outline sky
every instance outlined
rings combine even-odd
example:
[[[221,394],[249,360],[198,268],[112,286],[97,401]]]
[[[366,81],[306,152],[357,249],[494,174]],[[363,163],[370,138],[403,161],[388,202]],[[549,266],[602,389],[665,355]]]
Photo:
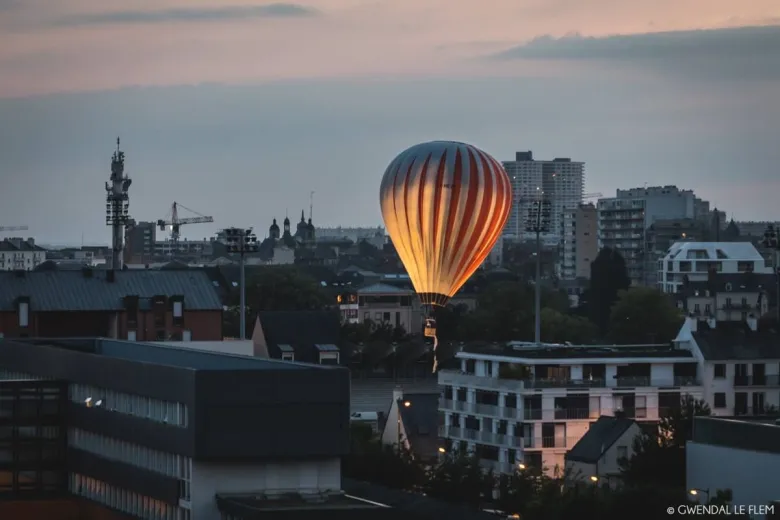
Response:
[[[315,225],[380,226],[378,187],[386,166],[404,149],[423,140],[448,139],[471,142],[501,160],[512,160],[515,151],[532,149],[536,158],[570,157],[586,163],[586,191],[612,196],[617,188],[673,184],[692,190],[738,220],[780,220],[777,199],[780,193],[780,4],[775,0],[480,0],[319,0],[306,4],[272,3],[244,0],[103,0],[0,0],[0,226],[28,225],[26,234],[46,243],[108,243],[111,237],[104,223],[105,186],[117,135],[126,154],[126,173],[132,178],[130,212],[138,221],[165,218],[174,200],[216,221],[182,228],[183,236],[197,240],[227,226],[254,226],[262,238],[273,218],[298,220],[312,199]]]

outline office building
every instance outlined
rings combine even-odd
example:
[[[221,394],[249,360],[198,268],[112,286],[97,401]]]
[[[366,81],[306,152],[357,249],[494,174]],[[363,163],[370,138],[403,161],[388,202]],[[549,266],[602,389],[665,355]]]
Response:
[[[561,254],[559,260],[559,278],[563,280],[574,280],[580,278],[590,279],[590,265],[594,261],[599,251],[598,238],[598,216],[596,208],[593,204],[581,204],[576,207],[564,210],[561,222],[561,239],[560,244]]]
[[[170,520],[215,520],[221,517],[216,494],[251,493],[265,496],[268,503],[283,497],[288,508],[296,501],[303,508],[317,496],[340,491],[340,457],[349,451],[349,371],[340,368],[289,363],[118,340],[4,340],[0,341],[0,367],[4,379],[13,379],[11,393],[39,387],[48,404],[34,417],[21,416],[28,409],[15,406],[13,421],[46,420],[45,437],[34,437],[31,442],[51,444],[53,449],[35,463],[44,464],[47,472],[14,491],[27,492],[28,488],[60,498],[62,491],[136,518]],[[15,456],[10,471],[18,477],[30,470],[28,460]],[[53,448],[66,446],[64,456]]]
[[[561,233],[564,209],[573,208],[582,202],[584,191],[584,163],[572,161],[568,158],[557,158],[551,161],[535,160],[531,151],[516,153],[515,161],[503,161],[502,163],[510,179],[513,192],[513,203],[508,220],[503,232],[503,236],[518,239],[532,238],[525,228],[533,203],[542,196],[551,203],[551,217],[549,235],[557,236]]]
[[[686,481],[688,490],[696,495],[690,498],[707,503],[718,490],[731,490],[731,509],[746,513],[755,519],[780,518],[780,487],[776,484],[780,478],[780,426],[775,419],[743,420],[707,417],[695,417],[693,424],[692,440],[686,445]]]
[[[0,337],[104,337],[134,340],[180,340],[217,341],[222,339],[222,322],[223,306],[216,288],[204,270],[125,270],[117,271],[84,267],[79,270],[50,270],[30,272],[0,272]]]
[[[616,197],[599,199],[598,203],[599,235],[599,248],[608,247],[617,251],[624,257],[632,284],[639,285],[655,285],[656,264],[657,258],[649,243],[648,228],[658,220],[679,219],[709,219],[709,204],[697,198],[691,190],[681,190],[675,186],[657,186],[616,191]]]
[[[667,293],[675,293],[681,289],[686,280],[690,282],[704,282],[710,279],[713,273],[718,274],[752,274],[764,278],[768,275],[772,276],[773,269],[750,242],[690,242],[684,241],[674,243],[664,256],[657,263],[657,277],[659,289]],[[738,287],[734,287],[734,292],[739,292]],[[768,282],[767,287],[772,287]]]
[[[156,253],[155,249],[157,225],[155,222],[138,222],[132,221],[125,229],[125,248],[123,252],[125,264],[132,264],[137,263],[146,264],[154,262]]]
[[[445,440],[448,449],[467,450],[476,454],[485,466],[501,472],[511,472],[518,463],[545,469],[551,474],[564,469],[564,456],[600,417],[620,415],[638,421],[656,421],[670,410],[680,406],[681,399],[687,395],[700,399],[703,395],[697,360],[691,351],[666,345],[620,346],[577,346],[510,343],[506,345],[465,347],[458,355],[461,370],[443,370],[438,373],[442,394],[439,409],[442,416],[440,434]]]

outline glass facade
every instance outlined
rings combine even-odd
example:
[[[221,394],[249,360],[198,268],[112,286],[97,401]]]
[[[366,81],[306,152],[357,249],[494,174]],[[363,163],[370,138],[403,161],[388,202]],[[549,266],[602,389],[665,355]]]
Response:
[[[67,397],[67,387],[59,382],[34,380],[13,380],[5,378],[0,380],[0,498],[8,499],[25,498],[44,498],[61,496],[67,493],[66,457],[67,434],[64,428]]]

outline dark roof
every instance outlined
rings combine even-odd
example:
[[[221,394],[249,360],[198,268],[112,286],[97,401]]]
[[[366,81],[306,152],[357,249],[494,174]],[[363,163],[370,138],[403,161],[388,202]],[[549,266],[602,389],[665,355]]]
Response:
[[[426,458],[437,457],[439,445],[438,427],[439,423],[438,405],[439,401],[439,393],[415,393],[413,394],[404,394],[403,399],[399,400],[397,404],[401,414],[402,423],[412,450],[416,454]],[[406,400],[410,403],[409,407],[402,405]]]
[[[745,322],[718,322],[715,328],[710,328],[707,323],[700,321],[697,325],[697,331],[692,333],[694,340],[705,359],[713,361],[722,360],[745,360],[780,359],[780,334],[774,330],[764,330],[752,331]]]
[[[140,296],[141,303],[155,296],[183,295],[186,308],[192,310],[222,310],[222,304],[215,288],[206,273],[200,270],[177,271],[137,270],[110,271],[105,270],[89,270],[85,271],[47,271],[18,273],[14,272],[0,272],[0,311],[13,311],[16,299],[20,297],[29,297],[33,311],[110,311],[123,309],[123,297],[130,295]],[[106,279],[111,275],[115,276],[112,283]]]
[[[324,310],[320,311],[274,311],[260,312],[258,315],[264,336],[269,349],[269,354],[273,357],[281,357],[280,345],[290,345],[295,351],[296,361],[315,362],[316,345],[336,345],[340,344],[341,327],[340,314],[338,310]]]
[[[39,339],[22,339],[6,340],[18,343],[28,343],[55,348],[61,348],[140,363],[169,366],[200,371],[227,370],[299,370],[312,368],[308,365],[301,365],[260,358],[157,344],[100,338],[70,338],[49,340]]]
[[[45,251],[45,249],[39,246],[32,244],[25,240],[16,240],[6,239],[1,241],[0,242],[0,251]]]
[[[692,442],[697,443],[727,447],[754,452],[763,452],[780,454],[780,424],[772,421],[751,421],[737,418],[694,417]]]
[[[631,419],[608,416],[601,416],[596,422],[591,425],[589,429],[566,455],[566,459],[569,460],[587,463],[596,463],[602,456],[635,422]]]
[[[462,348],[465,353],[523,358],[550,359],[573,358],[669,358],[694,359],[692,353],[686,350],[676,349],[670,344],[648,345],[623,345],[579,346],[554,345],[538,347],[532,346],[517,348],[502,344],[467,344]]]

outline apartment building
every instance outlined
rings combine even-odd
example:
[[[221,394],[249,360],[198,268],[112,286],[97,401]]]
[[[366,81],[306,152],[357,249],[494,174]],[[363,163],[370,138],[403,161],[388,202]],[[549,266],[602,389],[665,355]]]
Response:
[[[157,226],[155,222],[137,221],[132,220],[125,229],[125,248],[123,252],[125,264],[141,263],[146,264],[154,262],[155,258],[155,250]]]
[[[11,238],[0,241],[0,271],[31,271],[47,260],[47,251],[36,244],[33,238],[24,239],[20,238]]]
[[[549,235],[558,236],[562,229],[563,210],[575,207],[582,202],[584,190],[584,163],[573,161],[569,158],[558,158],[551,160],[535,160],[531,151],[526,152],[516,152],[515,161],[503,161],[502,163],[512,183],[513,201],[509,217],[503,232],[503,236],[515,239],[526,239],[532,237],[525,229],[532,204],[542,196],[551,202],[551,218]]]
[[[699,362],[703,386],[703,397],[711,407],[714,415],[729,416],[760,416],[770,412],[776,412],[780,407],[780,333],[774,329],[760,329],[757,318],[749,318],[745,321],[726,321],[704,320],[688,316],[675,341],[679,348],[689,350]]]
[[[617,190],[615,197],[599,199],[597,204],[599,224],[599,248],[608,247],[619,251],[626,261],[629,276],[635,285],[655,285],[655,267],[657,258],[653,250],[648,230],[655,221],[673,219],[709,219],[709,203],[697,198],[691,190],[681,190],[675,186],[656,186],[658,187],[635,188],[624,190]]]
[[[590,279],[590,265],[596,257],[599,249],[598,238],[598,216],[596,207],[592,204],[581,204],[574,208],[564,209],[561,221],[561,237],[560,246],[561,254],[559,259],[558,272],[559,278],[563,280],[574,280],[580,278]]]
[[[457,356],[461,369],[439,371],[440,399],[440,436],[449,449],[470,451],[479,456],[485,466],[501,472],[510,472],[520,463],[554,472],[564,467],[564,457],[599,417],[618,414],[639,421],[655,421],[668,410],[680,406],[681,398],[687,394],[699,399],[704,395],[699,373],[698,361],[691,351],[666,345],[614,346],[574,346],[545,344],[510,343],[505,345],[466,346]]]
[[[755,275],[772,276],[773,270],[764,258],[750,242],[690,242],[684,241],[673,244],[664,257],[657,262],[657,284],[660,290],[667,293],[675,293],[680,291],[686,281],[693,282],[705,282],[711,278],[712,273],[721,274],[740,274],[750,273]]]
[[[361,288],[357,291],[358,309],[358,320],[363,321],[370,320],[378,324],[386,324],[396,327],[400,326],[409,333],[414,333],[422,330],[422,318],[419,301],[414,291],[380,283]]]

